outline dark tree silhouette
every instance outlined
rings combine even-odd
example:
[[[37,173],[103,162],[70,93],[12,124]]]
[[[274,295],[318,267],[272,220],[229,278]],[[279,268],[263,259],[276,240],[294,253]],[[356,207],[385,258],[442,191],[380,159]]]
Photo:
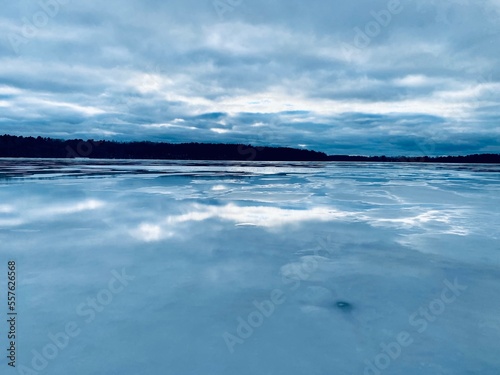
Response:
[[[86,141],[79,139],[65,140],[37,137],[28,137],[4,135],[0,137],[0,157],[57,158],[68,158],[83,157],[99,159],[149,159],[182,160],[230,160],[243,161],[247,160],[264,161],[340,161],[363,162],[398,162],[413,163],[417,162],[436,163],[493,163],[500,164],[500,154],[478,154],[463,156],[412,157],[404,156],[391,157],[385,156],[369,156],[327,155],[321,152],[283,147],[254,147],[250,145],[236,144],[192,143],[173,144],[143,141],[144,142],[95,141],[91,139]]]
[[[246,160],[267,161],[327,161],[327,155],[321,152],[283,147],[260,147],[256,149],[250,145],[202,143],[183,143],[179,144],[148,142],[126,142],[83,140],[79,139],[69,140],[62,140],[38,137],[28,137],[5,135],[0,137],[0,157],[60,158],[70,158],[81,157],[111,159],[158,159],[191,160],[233,160],[242,161]]]

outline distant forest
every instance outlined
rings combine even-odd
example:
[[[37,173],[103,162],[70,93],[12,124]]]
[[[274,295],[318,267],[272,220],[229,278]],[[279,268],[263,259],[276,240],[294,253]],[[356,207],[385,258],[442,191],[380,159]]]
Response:
[[[410,162],[443,163],[500,163],[500,154],[479,154],[464,156],[443,156],[435,157],[423,156],[419,157],[397,156],[366,156],[328,155],[322,152],[284,147],[259,147],[241,144],[184,143],[178,144],[151,142],[145,141],[135,142],[100,141],[75,139],[71,140],[63,140],[50,138],[3,135],[0,139],[0,157],[57,158],[129,159],[190,160],[222,160],[243,161],[247,160],[264,161],[345,161],[368,162]]]

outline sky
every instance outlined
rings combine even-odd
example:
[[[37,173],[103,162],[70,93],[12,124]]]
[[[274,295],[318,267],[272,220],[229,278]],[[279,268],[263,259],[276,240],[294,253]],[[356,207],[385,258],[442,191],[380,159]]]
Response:
[[[0,20],[0,133],[42,137],[180,142],[215,142],[307,148],[334,154],[393,155],[454,155],[500,151],[500,0],[309,0],[148,0],[106,1],[46,0],[36,1],[3,2]]]

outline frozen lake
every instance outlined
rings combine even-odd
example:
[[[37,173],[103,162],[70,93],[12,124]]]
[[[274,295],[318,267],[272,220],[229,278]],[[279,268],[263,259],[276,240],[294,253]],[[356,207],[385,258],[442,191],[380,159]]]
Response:
[[[7,261],[17,261],[17,369],[9,368],[3,358],[1,374],[100,375],[127,374],[219,375],[444,374],[500,374],[500,166],[478,165],[318,163],[275,163],[0,159],[0,269],[0,319],[0,342],[3,353],[8,347],[5,324]]]

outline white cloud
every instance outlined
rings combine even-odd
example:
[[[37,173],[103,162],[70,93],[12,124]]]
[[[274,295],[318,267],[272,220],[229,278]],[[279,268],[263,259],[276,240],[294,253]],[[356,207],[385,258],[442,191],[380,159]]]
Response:
[[[71,2],[15,54],[7,40],[0,41],[4,48],[0,54],[0,105],[4,112],[0,121],[5,133],[50,136],[63,134],[136,140],[213,141],[235,142],[256,139],[262,144],[293,146],[300,144],[333,153],[347,151],[338,142],[362,153],[416,153],[414,131],[400,126],[404,122],[418,123],[419,131],[442,132],[443,142],[434,149],[437,154],[453,150],[455,139],[464,134],[476,134],[497,127],[499,91],[498,36],[500,29],[498,3],[462,1],[448,4],[411,2],[363,48],[347,58],[342,46],[354,43],[355,27],[363,28],[374,17],[370,14],[387,6],[387,1],[319,2],[313,6],[296,1],[256,2],[239,7],[222,21],[214,9],[193,1],[153,2],[119,2],[113,0],[99,5]],[[37,3],[24,7],[17,3],[6,3],[0,18],[0,27],[5,33],[22,31],[21,17],[30,17],[38,7]],[[466,151],[496,150],[499,146],[491,136],[469,141]],[[380,141],[398,135],[398,144]],[[215,119],[209,116],[215,111],[223,114]],[[318,123],[330,127],[317,132]]]

